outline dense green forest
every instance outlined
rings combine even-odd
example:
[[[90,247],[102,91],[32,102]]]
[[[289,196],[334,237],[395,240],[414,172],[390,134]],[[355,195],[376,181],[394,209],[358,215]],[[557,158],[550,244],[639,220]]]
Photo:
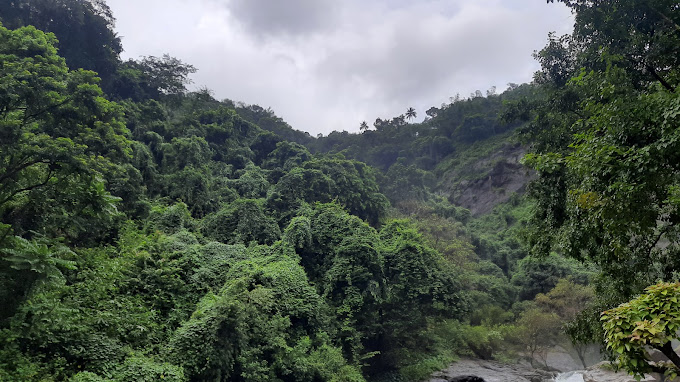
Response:
[[[574,33],[566,36],[548,35],[548,44],[534,55],[542,67],[531,84],[511,85],[505,92],[480,91],[428,110],[424,122],[412,123],[416,110],[360,124],[361,133],[336,132],[316,138],[292,128],[269,108],[214,98],[210,89],[187,90],[193,66],[167,55],[123,61],[111,11],[103,0],[20,0],[0,3],[0,304],[0,381],[419,381],[461,356],[512,362],[524,358],[539,368],[549,347],[569,341],[577,348],[600,343],[619,367],[637,375],[654,370],[678,372],[680,359],[670,344],[680,327],[680,98],[680,6],[673,0],[595,2],[562,0],[575,13]],[[657,348],[670,359],[667,364],[647,362],[647,349]]]

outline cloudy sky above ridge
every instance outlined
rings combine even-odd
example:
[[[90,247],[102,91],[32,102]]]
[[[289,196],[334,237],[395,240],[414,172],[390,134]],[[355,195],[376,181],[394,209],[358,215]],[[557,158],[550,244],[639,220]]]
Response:
[[[360,123],[365,120],[370,124],[378,117],[390,118],[403,113],[409,107],[415,107],[421,119],[429,107],[439,105],[458,93],[465,97],[478,89],[484,92],[494,85],[502,92],[509,82],[527,82],[538,67],[530,54],[545,45],[548,32],[569,33],[574,20],[566,7],[541,0],[260,0],[107,0],[117,19],[116,28],[125,49],[124,58],[169,54],[195,66],[199,71],[192,76],[195,88],[207,86],[218,100],[226,98],[270,108],[295,128],[314,135],[338,130],[357,131]]]

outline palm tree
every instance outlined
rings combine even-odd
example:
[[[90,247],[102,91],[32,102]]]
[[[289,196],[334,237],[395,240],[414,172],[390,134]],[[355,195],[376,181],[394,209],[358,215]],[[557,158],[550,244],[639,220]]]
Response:
[[[417,114],[415,110],[413,107],[409,107],[406,112],[405,116],[410,120],[413,118],[414,118],[418,115]]]
[[[370,126],[368,126],[366,121],[363,121],[360,125],[359,129],[363,132],[363,131],[367,131],[369,127]]]

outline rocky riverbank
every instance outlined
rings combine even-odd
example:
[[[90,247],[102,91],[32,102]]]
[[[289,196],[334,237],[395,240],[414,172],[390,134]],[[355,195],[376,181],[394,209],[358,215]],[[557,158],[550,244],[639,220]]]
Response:
[[[528,366],[516,364],[503,364],[498,362],[492,361],[469,359],[464,359],[452,364],[446,369],[433,374],[429,382],[463,382],[474,381],[474,379],[461,379],[461,377],[468,376],[474,376],[483,379],[484,382],[538,382],[551,381],[556,374],[542,370],[532,368]]]
[[[635,382],[637,380],[623,371],[615,372],[611,370],[608,362],[602,362],[590,367],[582,373],[583,379],[584,382]],[[640,380],[640,382],[654,382],[665,381],[660,374],[653,373]]]
[[[607,367],[607,362],[598,363],[584,370],[569,373],[559,378],[557,373],[532,368],[526,365],[512,364],[504,364],[493,361],[465,359],[452,364],[446,369],[433,374],[427,382],[542,382],[561,381],[606,382],[637,382],[634,378],[624,372],[614,372]],[[659,374],[652,374],[641,380],[643,382],[660,382],[664,379]]]

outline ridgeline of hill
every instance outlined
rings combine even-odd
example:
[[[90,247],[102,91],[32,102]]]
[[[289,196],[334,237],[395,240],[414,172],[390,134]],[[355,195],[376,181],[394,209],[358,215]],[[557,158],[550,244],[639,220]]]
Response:
[[[544,67],[533,84],[513,85],[500,95],[491,91],[429,109],[423,123],[409,123],[415,112],[360,125],[362,133],[334,132],[323,138],[296,131],[267,108],[214,98],[209,90],[186,91],[187,77],[195,68],[169,56],[120,61],[121,44],[113,29],[113,16],[103,0],[24,0],[0,3],[0,323],[0,381],[415,381],[461,356],[510,360],[528,356],[532,363],[567,334],[578,345],[603,340],[598,313],[627,300],[655,281],[677,279],[678,189],[678,99],[678,6],[658,0],[652,10],[626,1],[613,10],[586,2],[566,2],[577,14],[574,36],[550,37],[548,46],[535,55]],[[648,363],[630,361],[641,354],[621,352],[624,366],[640,374]],[[610,23],[609,12],[632,25],[626,33]],[[617,338],[615,320],[606,333]]]

